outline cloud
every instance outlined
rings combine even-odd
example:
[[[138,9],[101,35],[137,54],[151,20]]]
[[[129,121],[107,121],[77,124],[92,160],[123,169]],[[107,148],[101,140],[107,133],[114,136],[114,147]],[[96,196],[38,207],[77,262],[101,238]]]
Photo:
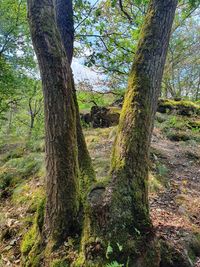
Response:
[[[75,83],[77,84],[85,82],[93,87],[94,90],[100,90],[100,88],[104,82],[103,83],[104,77],[104,75],[100,74],[99,74],[88,67],[81,64],[79,59],[75,58],[74,58],[72,62],[72,68],[74,76]]]

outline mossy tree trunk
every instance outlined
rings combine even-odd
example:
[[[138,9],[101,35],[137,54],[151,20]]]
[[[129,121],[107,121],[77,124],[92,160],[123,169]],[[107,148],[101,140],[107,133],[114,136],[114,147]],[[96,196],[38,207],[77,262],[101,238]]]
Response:
[[[148,170],[149,148],[157,102],[160,91],[160,87],[173,19],[178,0],[151,0],[149,6],[138,47],[130,75],[128,86],[113,151],[110,180],[107,185],[98,185],[92,189],[88,196],[88,202],[84,224],[82,244],[84,256],[77,259],[77,266],[103,266],[113,258],[132,267],[158,267],[159,258],[153,236],[148,204]],[[79,124],[78,109],[70,65],[72,53],[65,52],[62,41],[56,26],[54,5],[52,0],[28,0],[29,19],[32,38],[34,46],[38,59],[42,79],[45,105],[46,150],[47,176],[47,201],[44,225],[44,234],[47,239],[59,244],[68,236],[77,232],[79,205],[78,156],[81,167],[82,153],[78,155],[77,132],[82,131]]]
[[[149,213],[148,192],[148,171],[149,149],[158,97],[160,93],[161,83],[170,35],[172,25],[177,4],[177,0],[151,0],[149,5],[134,61],[129,78],[127,90],[124,103],[121,114],[117,135],[115,142],[112,156],[111,177],[107,186],[98,186],[91,191],[89,195],[89,201],[90,217],[86,226],[84,244],[84,251],[86,258],[86,262],[97,259],[96,266],[104,266],[99,263],[104,258],[106,260],[105,253],[103,253],[109,241],[116,253],[115,257],[125,263],[129,261],[130,266],[149,266],[153,267],[159,265],[154,260],[147,262],[146,259],[150,257],[145,246],[153,239],[151,222]],[[120,244],[122,250],[120,253],[118,244]],[[144,257],[141,261],[142,253]],[[152,247],[149,251],[153,251]]]
[[[89,187],[95,180],[95,173],[93,168],[92,163],[87,147],[82,129],[79,112],[79,108],[76,93],[73,75],[72,76],[73,93],[76,112],[76,125],[77,135],[78,155],[78,159],[80,174],[80,189],[83,195],[87,191]],[[56,18],[57,24],[62,40],[68,60],[71,65],[73,56],[74,42],[74,26],[73,13],[72,0],[56,0],[55,3]]]
[[[44,226],[44,235],[47,240],[51,240],[54,244],[59,244],[68,236],[77,232],[79,205],[78,161],[76,127],[76,111],[73,94],[72,76],[70,66],[66,54],[62,45],[61,38],[56,26],[54,5],[52,0],[28,0],[28,15],[32,39],[35,51],[38,59],[42,81],[44,98],[45,122],[46,161],[46,189],[47,193],[46,208]]]

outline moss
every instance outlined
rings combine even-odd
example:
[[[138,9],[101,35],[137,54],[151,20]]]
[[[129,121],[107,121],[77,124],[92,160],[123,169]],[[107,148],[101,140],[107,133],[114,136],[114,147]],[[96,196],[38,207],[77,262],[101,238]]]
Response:
[[[115,113],[113,114],[117,113],[120,114],[121,112],[121,108],[117,107],[109,107],[109,113],[111,114]]]
[[[156,176],[157,175],[153,175],[151,172],[149,175],[149,184],[148,182],[149,186],[149,190],[151,194],[152,193],[158,192],[163,188],[163,184],[161,182]]]
[[[22,266],[29,267],[39,267],[40,265],[43,253],[42,236],[41,238],[42,226],[43,228],[44,215],[45,199],[42,199],[39,204],[37,210],[34,221],[34,223],[27,233],[24,236],[21,244],[22,260]]]
[[[44,197],[40,202],[37,209],[36,216],[35,221],[36,219],[36,225],[38,226],[40,233],[42,230],[42,229],[44,221],[44,217],[45,207],[46,200]]]
[[[191,261],[188,256],[182,252],[178,250],[174,246],[170,244],[165,241],[161,241],[161,258],[160,267],[191,267]]]
[[[15,158],[19,158],[23,156],[25,152],[23,145],[22,147],[17,147],[10,151],[5,154],[1,160],[5,162],[6,162],[11,159]]]
[[[36,225],[32,226],[30,230],[26,233],[22,241],[21,246],[21,251],[24,255],[28,255],[28,254],[31,250],[34,245],[36,239],[37,233],[37,231],[35,226]]]
[[[192,138],[192,136],[187,134],[187,133],[180,131],[172,131],[167,134],[167,138],[172,141],[184,141],[191,140]]]
[[[54,259],[50,265],[50,267],[68,267],[69,266],[67,262],[66,261],[66,260],[55,259],[55,261]]]
[[[200,121],[198,120],[194,121],[190,121],[189,120],[188,125],[192,128],[200,129]]]
[[[194,259],[193,260],[197,259],[195,258],[200,256],[200,233],[195,233],[197,234],[193,234],[195,235],[193,236],[189,245],[189,254],[190,258]]]
[[[36,229],[34,229],[34,226],[33,226],[24,238],[21,245],[21,250],[22,254],[21,259],[21,265],[25,267],[37,267],[41,266],[41,262],[43,257],[42,240]]]
[[[162,113],[171,112],[173,111],[180,115],[184,115],[189,116],[193,114],[200,114],[200,105],[197,104],[193,102],[184,100],[178,101],[173,100],[169,99],[160,99],[158,105],[158,111]]]

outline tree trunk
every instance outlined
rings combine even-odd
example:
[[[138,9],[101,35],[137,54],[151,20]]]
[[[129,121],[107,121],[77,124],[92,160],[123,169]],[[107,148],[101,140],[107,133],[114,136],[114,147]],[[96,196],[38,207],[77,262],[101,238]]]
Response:
[[[67,236],[72,235],[77,232],[77,219],[79,208],[78,162],[77,157],[76,115],[75,105],[73,97],[73,87],[70,66],[65,53],[64,49],[62,45],[60,36],[56,26],[53,1],[51,0],[28,0],[28,14],[33,44],[38,59],[42,80],[44,99],[45,123],[46,163],[46,188],[47,194],[44,230],[45,237],[57,244],[61,243]]]
[[[72,75],[73,94],[76,112],[76,125],[77,135],[78,155],[78,159],[80,174],[80,185],[81,195],[85,195],[89,187],[95,180],[95,173],[93,168],[92,163],[87,147],[82,129],[80,120],[79,109],[76,93],[74,80]],[[69,62],[71,65],[73,55],[74,35],[74,27],[73,14],[72,1],[70,0],[67,1],[63,0],[56,0],[55,3],[56,18],[57,24],[65,50]]]
[[[150,259],[149,253],[154,253],[152,246],[149,251],[145,246],[150,244],[152,228],[149,214],[148,191],[148,173],[149,149],[151,138],[158,97],[160,93],[161,83],[170,35],[172,25],[177,4],[177,0],[151,0],[145,20],[131,72],[129,77],[128,86],[121,114],[117,135],[114,146],[112,158],[111,175],[110,180],[106,186],[97,186],[90,192],[89,197],[90,217],[86,226],[84,240],[84,251],[87,263],[91,260],[97,261],[96,266],[104,266],[102,260],[106,261],[105,251],[109,241],[113,249],[114,258],[125,264],[129,261],[130,266],[159,266],[154,259]],[[118,243],[122,249],[120,252]]]

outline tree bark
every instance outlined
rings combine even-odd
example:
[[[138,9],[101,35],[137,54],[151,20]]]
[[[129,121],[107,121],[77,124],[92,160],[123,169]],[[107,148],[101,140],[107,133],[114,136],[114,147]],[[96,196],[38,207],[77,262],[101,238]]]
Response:
[[[111,177],[107,186],[97,186],[89,194],[90,217],[88,223],[84,241],[84,246],[86,261],[98,259],[96,266],[104,266],[99,259],[106,259],[104,251],[109,241],[116,253],[115,257],[119,259],[122,263],[126,264],[128,258],[130,266],[157,266],[155,261],[146,261],[149,255],[145,254],[145,246],[150,242],[148,241],[151,236],[152,228],[149,212],[148,193],[148,173],[149,149],[153,127],[154,119],[157,106],[157,101],[160,94],[161,83],[163,72],[172,25],[177,4],[177,0],[151,0],[145,20],[134,61],[129,78],[127,91],[121,114],[117,135],[114,146],[112,156]],[[96,240],[102,240],[99,245],[102,249],[96,250],[97,244]],[[120,244],[123,248],[120,253],[116,244]],[[142,256],[138,250],[143,254],[143,260],[135,261]]]
[[[76,125],[77,135],[78,155],[78,159],[80,174],[79,178],[80,182],[80,189],[82,193],[81,195],[85,195],[88,189],[95,180],[95,173],[93,168],[92,163],[87,147],[82,129],[79,112],[79,108],[76,93],[73,75],[72,77],[73,94],[76,112]],[[55,4],[56,18],[57,24],[65,50],[69,62],[71,66],[73,56],[74,42],[74,24],[73,15],[72,0],[65,1],[67,0],[55,0]]]
[[[77,219],[79,208],[78,160],[77,151],[76,120],[76,112],[73,94],[73,88],[70,65],[64,50],[59,33],[56,26],[54,5],[52,0],[28,0],[28,15],[32,39],[35,51],[38,59],[42,81],[44,98],[45,122],[46,163],[46,187],[47,195],[44,228],[44,234],[47,239],[57,244],[61,243],[67,236],[72,235],[77,232]]]

